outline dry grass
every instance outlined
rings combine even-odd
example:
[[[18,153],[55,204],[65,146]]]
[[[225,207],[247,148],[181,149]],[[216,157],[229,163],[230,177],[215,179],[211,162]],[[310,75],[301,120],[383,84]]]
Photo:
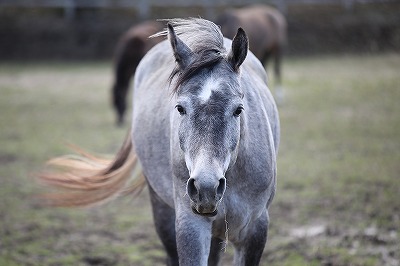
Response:
[[[400,54],[365,56],[333,56],[306,59],[302,58],[286,60],[284,68],[285,102],[280,108],[282,136],[278,168],[279,179],[278,192],[271,208],[271,230],[262,265],[399,265],[400,189],[398,178],[400,171],[400,106],[398,102],[400,98]],[[62,143],[69,142],[102,154],[114,154],[120,146],[128,129],[115,128],[109,98],[111,79],[111,65],[99,63],[41,64],[0,64],[0,127],[0,179],[0,265],[163,265],[164,253],[154,231],[147,191],[134,201],[128,198],[89,209],[58,209],[46,208],[35,201],[35,196],[43,190],[34,180],[32,174],[40,170],[47,159],[70,152]],[[230,265],[233,246],[229,245],[224,259],[225,265]]]

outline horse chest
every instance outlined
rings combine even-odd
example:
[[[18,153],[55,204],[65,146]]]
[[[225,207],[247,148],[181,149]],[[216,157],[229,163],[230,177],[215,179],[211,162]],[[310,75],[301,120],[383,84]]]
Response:
[[[267,211],[265,202],[267,200],[265,196],[259,195],[256,199],[252,200],[247,197],[243,198],[234,193],[234,195],[226,194],[224,200],[224,211],[221,216],[216,219],[213,224],[213,235],[222,239],[228,240],[232,242],[240,242],[246,234],[249,224],[251,224]]]

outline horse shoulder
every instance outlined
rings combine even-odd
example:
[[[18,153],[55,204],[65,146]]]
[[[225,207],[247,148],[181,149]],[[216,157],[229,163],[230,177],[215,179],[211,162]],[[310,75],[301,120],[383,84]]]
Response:
[[[274,142],[274,148],[277,154],[279,145],[280,137],[280,129],[279,116],[276,104],[273,96],[268,86],[268,77],[266,72],[260,61],[250,52],[243,65],[242,74],[242,83],[250,83],[242,86],[246,89],[245,96],[247,93],[249,100],[254,102],[248,104],[256,105],[266,112],[266,118],[268,121],[268,125],[271,129]],[[253,77],[250,79],[246,77]]]
[[[135,150],[143,167],[143,171],[151,187],[162,200],[173,207],[172,182],[172,176],[170,163],[169,130],[169,109],[173,108],[168,86],[168,77],[174,65],[172,58],[169,53],[170,49],[166,42],[162,42],[151,49],[142,60],[139,65],[135,77],[133,95],[133,106],[132,131]]]

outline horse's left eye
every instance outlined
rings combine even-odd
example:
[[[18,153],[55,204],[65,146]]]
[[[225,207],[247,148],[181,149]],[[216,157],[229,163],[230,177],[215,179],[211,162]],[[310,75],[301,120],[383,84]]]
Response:
[[[176,105],[176,109],[177,109],[180,115],[182,115],[186,114],[186,112],[184,108],[180,105]]]
[[[243,106],[239,106],[239,108],[238,106],[236,110],[235,110],[233,115],[236,117],[240,116],[240,115],[244,109]]]

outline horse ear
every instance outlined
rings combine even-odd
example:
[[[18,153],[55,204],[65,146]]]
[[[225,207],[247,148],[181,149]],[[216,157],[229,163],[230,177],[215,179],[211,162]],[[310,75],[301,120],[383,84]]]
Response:
[[[239,71],[238,70],[240,66],[244,61],[247,55],[249,43],[248,38],[245,32],[242,28],[239,28],[236,34],[233,39],[232,44],[231,50],[228,55],[228,60],[232,66],[235,71]]]
[[[190,48],[177,36],[172,25],[169,23],[167,24],[168,30],[168,35],[173,51],[174,56],[180,68],[183,69],[189,64],[191,60],[192,52]]]

